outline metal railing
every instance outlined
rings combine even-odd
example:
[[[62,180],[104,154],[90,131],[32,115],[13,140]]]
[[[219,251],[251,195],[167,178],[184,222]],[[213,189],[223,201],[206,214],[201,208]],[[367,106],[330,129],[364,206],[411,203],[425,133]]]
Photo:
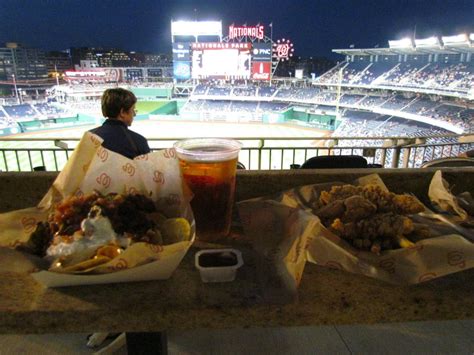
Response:
[[[320,138],[290,138],[284,137],[248,138],[236,138],[244,144],[238,160],[249,170],[276,170],[289,169],[295,165],[300,165],[313,156],[328,155],[359,155],[365,157],[369,164],[389,168],[417,168],[424,162],[439,158],[454,157],[463,152],[474,148],[474,137],[467,135],[448,136],[452,143],[435,143],[429,144],[423,143],[431,138],[404,138],[400,137],[380,138],[355,137],[351,138],[342,137]],[[0,138],[0,171],[32,171],[36,170],[59,171],[63,168],[78,142],[80,138]],[[157,139],[148,139],[152,151],[170,147],[180,138]]]

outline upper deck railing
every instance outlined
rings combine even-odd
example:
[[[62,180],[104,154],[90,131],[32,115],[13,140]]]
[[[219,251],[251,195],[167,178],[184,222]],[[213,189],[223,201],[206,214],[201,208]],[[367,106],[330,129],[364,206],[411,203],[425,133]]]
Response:
[[[290,169],[296,165],[300,165],[313,156],[330,155],[357,155],[364,156],[371,165],[389,168],[417,168],[424,162],[439,158],[454,157],[461,153],[474,148],[474,135],[453,135],[448,137],[436,137],[437,141],[451,141],[447,143],[431,143],[434,137],[419,137],[415,138],[397,137],[381,137],[375,138],[359,137],[301,138],[275,137],[247,138],[235,137],[244,144],[238,160],[248,169],[253,170],[275,170]],[[59,171],[63,168],[78,142],[80,138],[25,138],[0,138],[0,171],[32,171],[36,170]],[[148,139],[152,151],[171,147],[180,137],[159,139],[154,138]]]

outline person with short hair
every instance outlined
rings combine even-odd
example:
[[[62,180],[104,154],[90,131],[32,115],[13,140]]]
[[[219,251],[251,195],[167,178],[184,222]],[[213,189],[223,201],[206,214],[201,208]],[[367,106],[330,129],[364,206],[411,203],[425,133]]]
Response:
[[[107,118],[105,122],[99,127],[89,130],[103,139],[102,146],[110,150],[120,154],[130,159],[151,152],[146,138],[139,134],[128,129],[132,124],[137,111],[135,107],[137,100],[136,96],[131,91],[121,88],[105,89],[101,99],[101,107],[103,116]]]
[[[471,150],[464,152],[460,154],[459,153],[459,157],[474,158],[474,149],[471,149]]]

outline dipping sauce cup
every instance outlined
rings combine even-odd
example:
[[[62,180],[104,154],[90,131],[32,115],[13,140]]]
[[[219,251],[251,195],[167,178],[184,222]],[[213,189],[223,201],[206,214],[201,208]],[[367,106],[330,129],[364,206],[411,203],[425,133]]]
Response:
[[[196,223],[196,239],[203,241],[213,241],[223,238],[229,233],[230,229],[235,188],[236,167],[241,146],[240,142],[231,139],[209,138],[197,138],[178,141],[174,145],[179,160],[183,181],[193,193],[191,204]]]

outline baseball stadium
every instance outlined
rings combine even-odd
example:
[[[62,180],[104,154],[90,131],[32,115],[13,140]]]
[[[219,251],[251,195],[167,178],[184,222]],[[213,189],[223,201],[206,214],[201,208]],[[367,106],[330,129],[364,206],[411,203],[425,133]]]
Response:
[[[103,123],[99,100],[104,90],[111,87],[122,87],[133,91],[138,98],[136,118],[131,129],[147,137],[152,151],[169,147],[177,140],[189,137],[230,137],[240,140],[244,146],[238,159],[247,170],[276,170],[296,168],[313,156],[342,155],[359,155],[372,167],[409,168],[422,167],[435,160],[456,157],[474,148],[474,33],[417,39],[388,40],[388,45],[383,48],[362,48],[332,49],[341,58],[333,68],[319,76],[308,77],[296,70],[294,77],[277,77],[274,72],[280,63],[291,58],[294,50],[290,40],[284,38],[276,40],[266,35],[269,29],[264,26],[230,26],[226,36],[219,20],[211,24],[171,22],[173,67],[160,72],[160,80],[150,80],[155,74],[148,68],[87,68],[66,72],[63,81],[45,88],[42,98],[18,95],[19,81],[11,84],[16,96],[0,100],[0,171],[61,170],[84,132]],[[215,39],[207,42],[183,40],[196,32]]]

